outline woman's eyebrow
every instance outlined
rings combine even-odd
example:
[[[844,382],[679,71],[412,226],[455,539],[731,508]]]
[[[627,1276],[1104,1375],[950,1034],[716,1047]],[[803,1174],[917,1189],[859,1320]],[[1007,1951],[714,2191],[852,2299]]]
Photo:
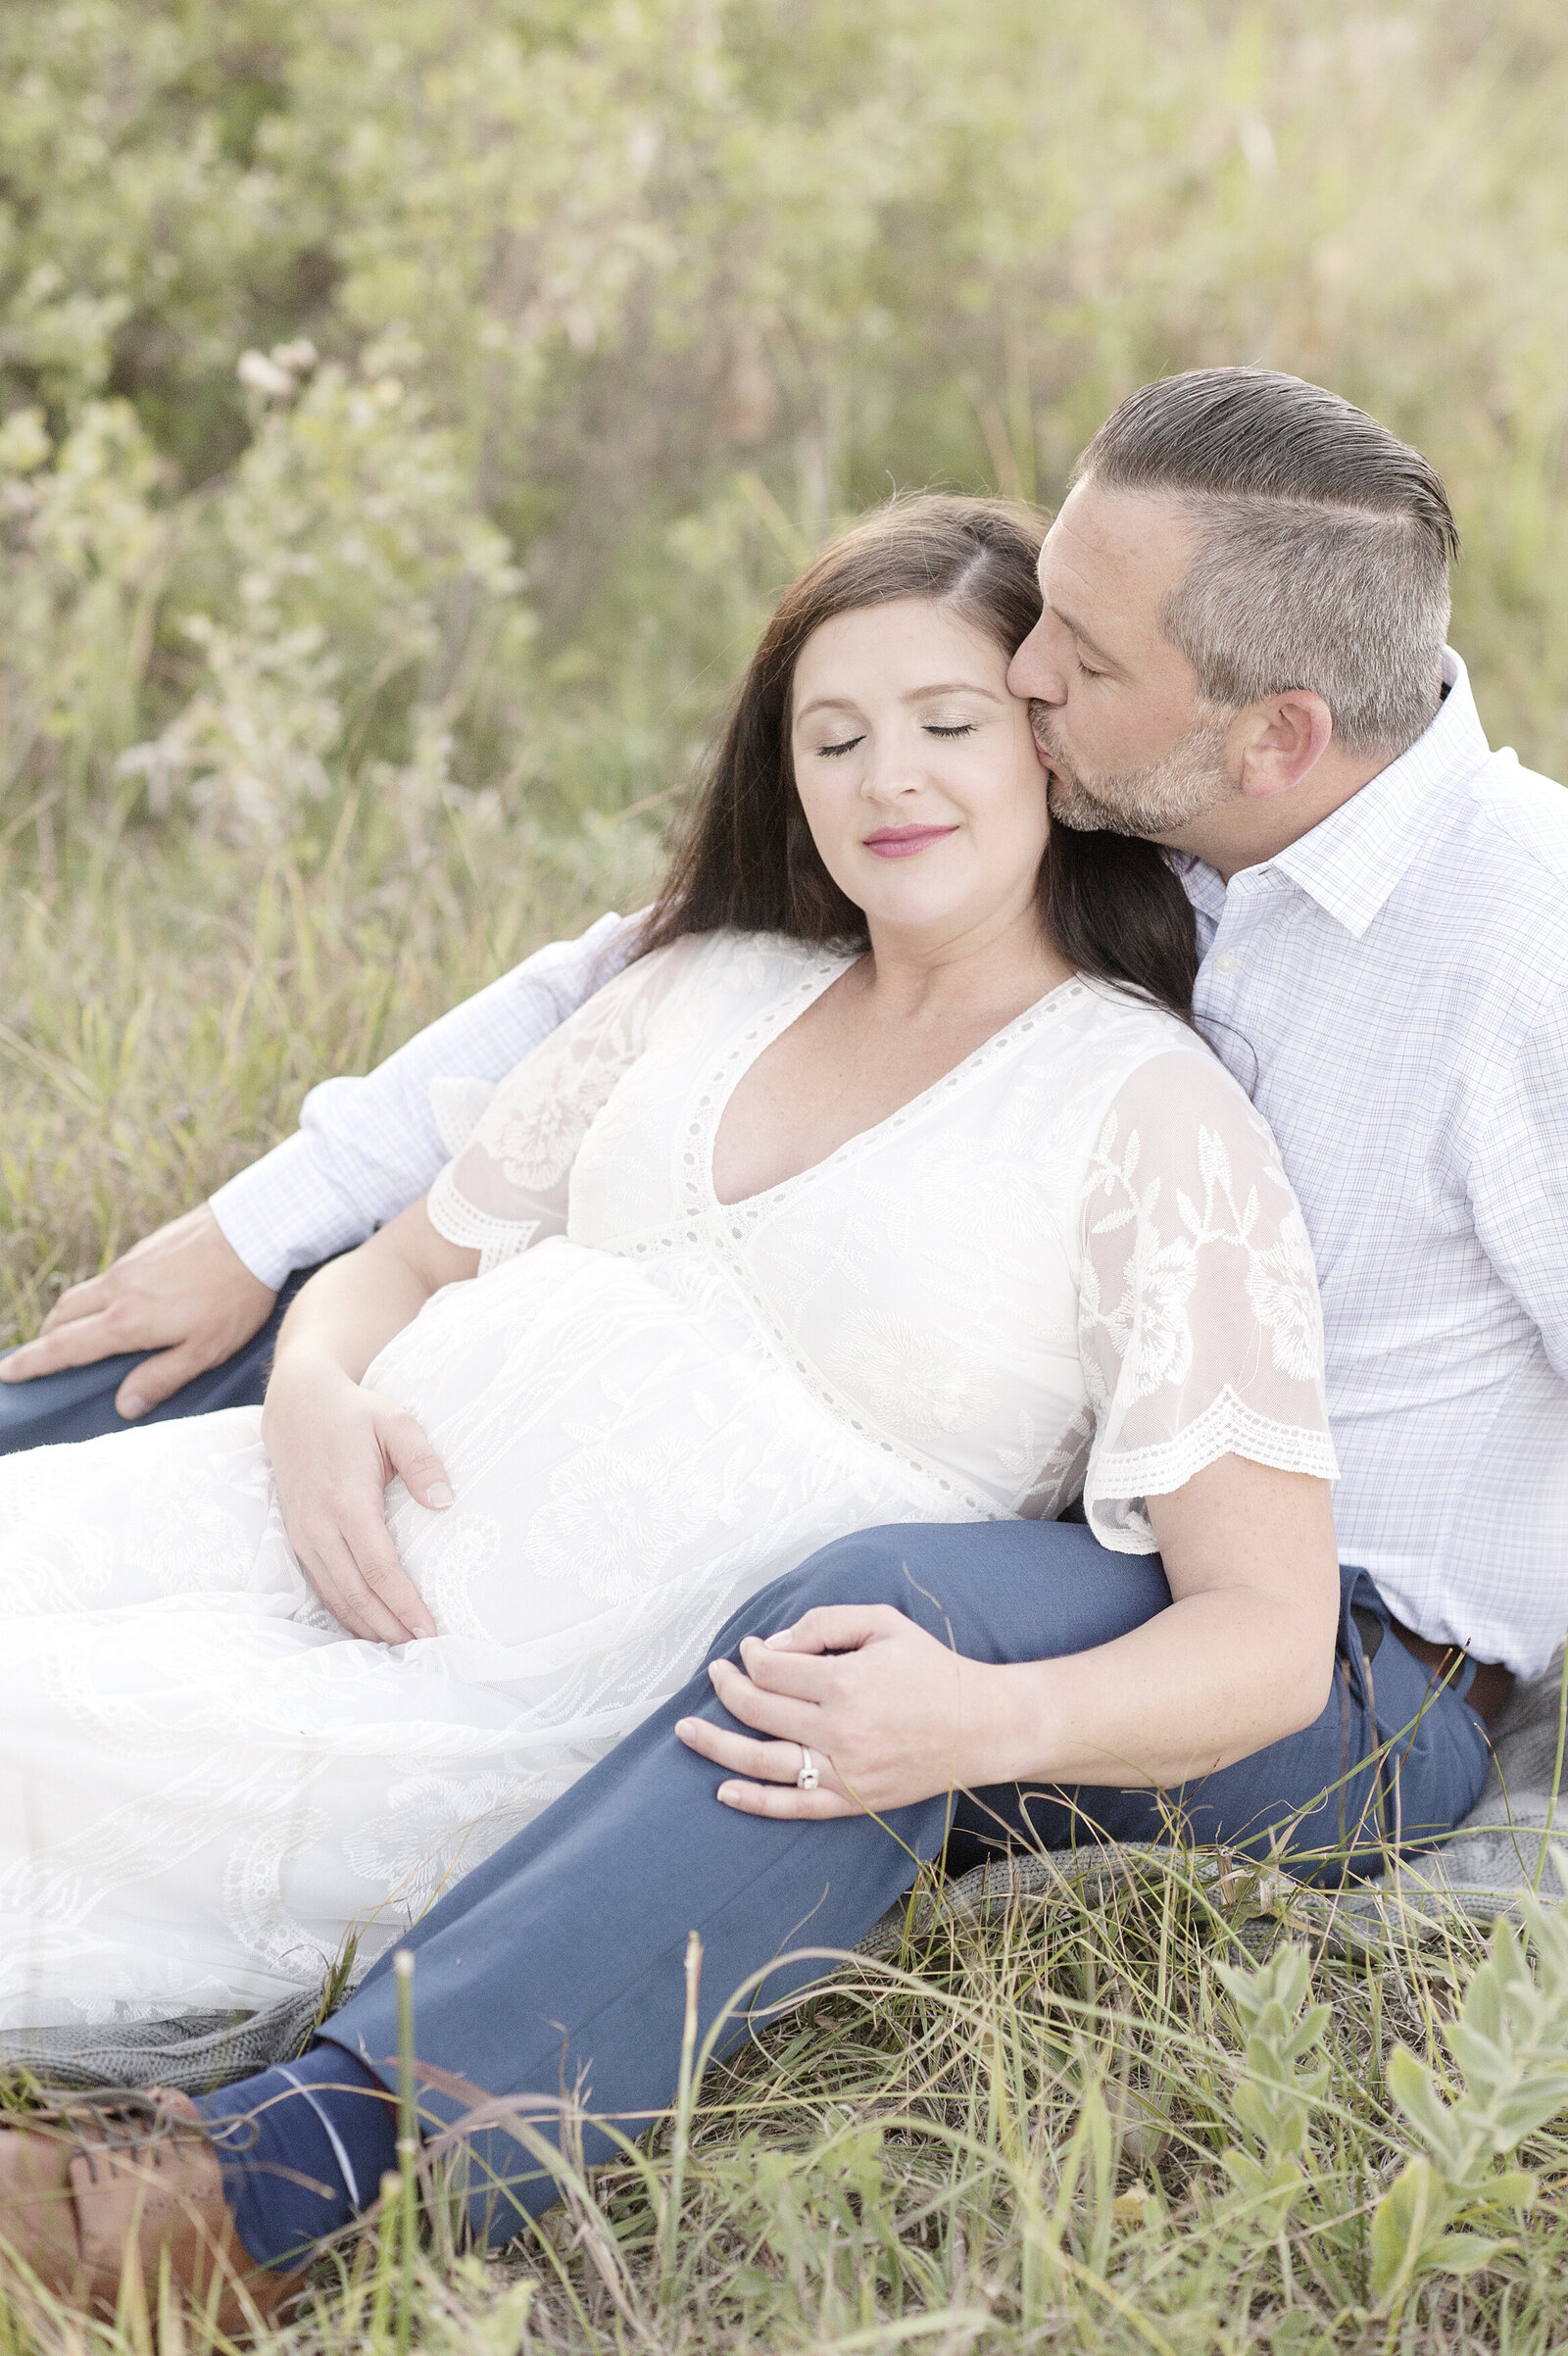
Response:
[[[900,700],[907,705],[941,694],[962,693],[974,695],[1002,705],[1009,702],[1009,698],[976,682],[959,680],[922,685],[906,692]],[[798,722],[820,711],[854,712],[859,709],[852,698],[828,695],[816,698],[800,710],[795,716]]]
[[[832,696],[824,696],[813,699],[809,704],[796,711],[795,717],[797,723],[818,711],[851,712],[857,709],[853,700]]]
[[[907,692],[901,700],[908,704],[935,695],[957,693],[971,694],[1003,705],[1011,699],[974,681],[960,680],[925,685]]]

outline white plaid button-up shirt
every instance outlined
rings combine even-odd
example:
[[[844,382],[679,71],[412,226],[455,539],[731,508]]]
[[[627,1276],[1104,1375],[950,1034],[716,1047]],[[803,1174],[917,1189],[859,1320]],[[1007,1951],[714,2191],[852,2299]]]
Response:
[[[1568,793],[1487,748],[1462,664],[1448,657],[1446,702],[1419,741],[1327,820],[1277,858],[1224,882],[1200,861],[1182,862],[1204,952],[1196,1004],[1205,1034],[1274,1127],[1313,1242],[1323,1293],[1330,1411],[1343,1473],[1334,1497],[1342,1559],[1365,1568],[1409,1626],[1530,1675],[1544,1668],[1568,1622]],[[425,1031],[365,1080],[331,1080],[307,1098],[300,1132],[213,1199],[224,1234],[267,1283],[359,1241],[429,1187],[446,1157],[429,1108],[429,1081],[451,1075],[496,1081],[620,965],[627,934],[622,919],[605,918],[577,943],[546,950]]]

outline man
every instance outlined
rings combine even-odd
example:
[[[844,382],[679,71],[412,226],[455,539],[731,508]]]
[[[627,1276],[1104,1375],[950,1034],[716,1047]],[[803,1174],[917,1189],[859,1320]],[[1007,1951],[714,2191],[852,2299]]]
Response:
[[[1568,1620],[1559,1534],[1568,1494],[1568,801],[1485,744],[1461,663],[1444,649],[1453,526],[1440,481],[1421,457],[1331,393],[1264,370],[1214,370],[1143,388],[1092,442],[1041,558],[1044,611],[1010,676],[1033,704],[1058,823],[1149,833],[1179,861],[1200,929],[1200,1021],[1274,1125],[1310,1231],[1322,1280],[1343,1573],[1337,1683],[1315,1726],[1179,1793],[1110,1788],[1089,1758],[1069,1790],[947,1793],[904,1766],[948,1700],[932,1661],[1059,1659],[1152,1620],[1170,1601],[1157,1561],[1104,1553],[1083,1527],[1014,1523],[875,1532],[833,1546],[754,1600],[715,1640],[708,1672],[437,1905],[415,1930],[419,2058],[451,2077],[424,2089],[430,2122],[462,2115],[453,2080],[520,2098],[546,2133],[554,2090],[581,2080],[596,2112],[633,2118],[663,2106],[675,2084],[687,1932],[704,1938],[703,2025],[751,1975],[771,2000],[823,1968],[791,1948],[849,1945],[908,1884],[918,1857],[958,1865],[1009,1832],[1054,1846],[1078,1824],[1136,1839],[1178,1813],[1197,1837],[1243,1841],[1333,1878],[1452,1825],[1472,1804],[1487,1765],[1486,1721],[1515,1674],[1539,1674]],[[110,2298],[137,2201],[142,2248],[197,2282],[220,2246],[275,2306],[312,2237],[363,2210],[392,2158],[393,1977],[379,1965],[302,2060],[151,2124],[143,2159],[80,2156],[90,2126],[0,2137],[19,2241],[56,2281]],[[283,1240],[254,1216],[271,1179],[254,1174],[74,1298],[21,1368],[86,1363],[108,1346],[161,1348],[130,1379],[146,1398],[256,1329],[287,1265],[346,1244],[427,1183],[441,1157],[421,1099],[437,1072],[492,1077],[592,984],[618,936],[599,928],[577,952],[549,951],[360,1083],[332,1082],[271,1166],[311,1213]],[[496,2130],[468,2138],[479,2174],[526,2175],[516,2145]],[[554,2197],[547,2169],[511,2195],[525,2210]],[[874,1819],[849,1791],[890,1795]]]

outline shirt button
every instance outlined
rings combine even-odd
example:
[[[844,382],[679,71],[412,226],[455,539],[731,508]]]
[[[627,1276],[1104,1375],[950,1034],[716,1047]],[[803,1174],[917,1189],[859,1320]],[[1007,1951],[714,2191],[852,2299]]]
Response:
[[[1238,969],[1239,959],[1236,954],[1230,951],[1223,951],[1216,954],[1212,960],[1213,969],[1220,974],[1231,975]]]

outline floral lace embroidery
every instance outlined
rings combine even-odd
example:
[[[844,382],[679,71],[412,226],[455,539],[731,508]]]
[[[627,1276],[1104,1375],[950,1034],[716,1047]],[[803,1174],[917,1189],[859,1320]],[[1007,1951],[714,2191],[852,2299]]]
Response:
[[[255,1410],[151,1426],[63,1451],[0,1460],[0,1601],[10,1675],[0,1766],[27,1803],[0,1813],[0,2021],[254,2005],[314,1982],[352,1930],[368,1963],[445,1875],[476,1860],[683,1684],[728,1611],[831,1540],[887,1523],[1058,1513],[1077,1494],[1106,1546],[1145,1552],[1154,1545],[1143,1503],[1226,1452],[1329,1475],[1316,1299],[1303,1230],[1266,1130],[1216,1061],[1175,1021],[1085,982],[1053,993],[920,1098],[789,1183],[732,1207],[713,1200],[710,1145],[727,1087],[843,962],[794,944],[715,936],[650,957],[609,985],[484,1101],[464,1081],[431,1095],[455,1156],[430,1196],[439,1230],[481,1252],[482,1281],[446,1287],[380,1355],[366,1382],[417,1418],[448,1469],[458,1501],[435,1514],[389,1488],[392,1541],[438,1622],[436,1639],[394,1648],[348,1641],[313,1596],[287,1546]]]
[[[1135,1072],[1104,1118],[1091,1159],[1084,1199],[1084,1256],[1078,1304],[1086,1392],[1097,1429],[1084,1485],[1090,1526],[1106,1546],[1153,1545],[1144,1498],[1171,1492],[1226,1452],[1333,1480],[1338,1473],[1324,1406],[1321,1316],[1307,1234],[1269,1132],[1211,1058],[1194,1052],[1184,1067],[1170,1058],[1153,1059]]]

